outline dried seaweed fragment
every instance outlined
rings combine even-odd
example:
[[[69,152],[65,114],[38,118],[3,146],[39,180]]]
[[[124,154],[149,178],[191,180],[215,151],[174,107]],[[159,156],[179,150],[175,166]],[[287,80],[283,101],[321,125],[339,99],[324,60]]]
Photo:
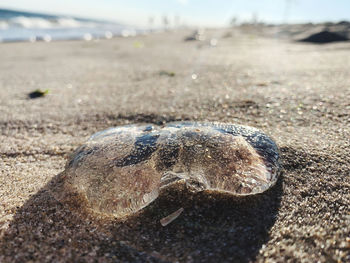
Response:
[[[28,94],[28,97],[32,99],[38,98],[46,96],[49,92],[49,90],[48,89],[43,91],[43,90],[38,89]]]

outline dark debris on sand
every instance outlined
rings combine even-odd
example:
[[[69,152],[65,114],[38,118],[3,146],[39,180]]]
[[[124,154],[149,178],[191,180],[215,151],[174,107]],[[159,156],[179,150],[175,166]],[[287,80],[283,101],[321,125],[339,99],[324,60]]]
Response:
[[[39,89],[38,89],[34,91],[29,93],[28,96],[30,99],[34,99],[46,96],[49,92],[49,90],[45,90],[43,91]]]
[[[317,44],[324,44],[334,42],[348,41],[349,39],[346,37],[338,33],[327,31],[329,30],[325,30],[311,35],[303,39],[299,40],[301,42],[305,42]]]

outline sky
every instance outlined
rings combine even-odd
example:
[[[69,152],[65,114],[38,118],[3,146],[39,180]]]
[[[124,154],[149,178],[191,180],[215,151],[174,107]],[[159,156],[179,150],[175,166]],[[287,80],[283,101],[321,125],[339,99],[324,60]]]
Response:
[[[232,17],[236,17],[239,22],[252,20],[253,14],[260,21],[271,23],[279,23],[288,22],[292,23],[333,21],[350,20],[350,0],[235,0],[1,0],[0,4],[0,8],[9,8],[27,11],[42,12],[54,14],[64,14],[90,18],[110,20],[132,25],[147,26],[149,22],[149,17],[154,17],[155,24],[162,22],[161,16],[168,16],[170,21],[173,21],[175,16],[180,17],[180,22],[189,25],[218,26],[224,26],[228,24]]]

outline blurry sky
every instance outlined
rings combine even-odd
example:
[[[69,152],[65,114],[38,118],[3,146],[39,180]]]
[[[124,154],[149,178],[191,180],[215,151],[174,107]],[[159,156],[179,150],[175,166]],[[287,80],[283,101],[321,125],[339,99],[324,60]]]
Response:
[[[237,17],[239,21],[246,21],[251,19],[254,13],[260,21],[276,23],[286,22],[314,22],[331,21],[350,20],[350,0],[122,0],[9,0],[1,0],[0,4],[0,8],[8,8],[57,14],[65,14],[93,18],[112,20],[135,25],[148,25],[149,17],[154,15],[155,19],[155,23],[160,23],[162,16],[167,15],[171,21],[175,16],[179,16],[181,22],[191,25],[195,24],[217,26],[227,25],[232,17]]]

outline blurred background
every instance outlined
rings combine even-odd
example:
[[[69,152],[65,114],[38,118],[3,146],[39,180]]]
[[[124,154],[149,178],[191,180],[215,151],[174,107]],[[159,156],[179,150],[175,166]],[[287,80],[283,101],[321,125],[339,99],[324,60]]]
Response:
[[[169,0],[165,1],[159,0],[140,1],[136,0],[123,1],[117,0],[76,0],[72,1],[66,0],[2,0],[0,4],[0,41],[4,42],[19,41],[46,41],[68,39],[81,39],[90,40],[94,38],[111,38],[116,35],[128,36],[150,31],[166,30],[184,27],[219,27],[238,26],[244,24],[270,24],[279,25],[283,24],[330,23],[337,23],[349,20],[350,2],[345,0],[328,1],[324,0],[252,0],[248,1],[242,0]]]

